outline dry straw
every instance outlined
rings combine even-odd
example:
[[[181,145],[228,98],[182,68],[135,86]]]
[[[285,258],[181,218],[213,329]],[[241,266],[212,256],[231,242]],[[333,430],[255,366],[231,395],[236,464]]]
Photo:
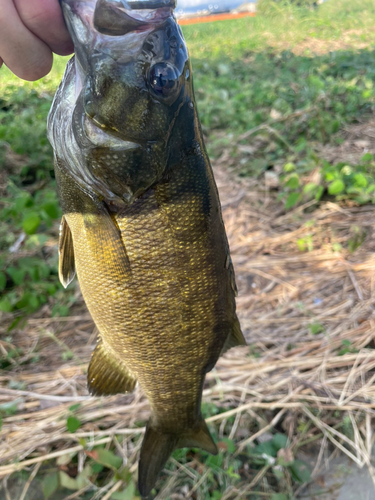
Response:
[[[375,211],[373,207],[343,207],[327,202],[311,213],[311,206],[300,207],[286,214],[265,187],[255,180],[236,182],[218,165],[216,172],[239,290],[238,311],[249,347],[233,349],[223,357],[208,375],[204,391],[204,401],[213,403],[225,410],[207,419],[224,427],[227,418],[235,416],[229,436],[236,439],[238,453],[278,425],[290,436],[291,447],[297,449],[300,440],[321,442],[314,473],[318,472],[327,442],[345,454],[360,467],[368,467],[374,479],[375,473],[370,461],[373,444],[372,419],[375,415],[375,360],[374,343],[375,307],[375,238],[374,229]],[[148,420],[149,406],[139,389],[132,395],[103,398],[88,398],[86,387],[86,369],[95,341],[95,328],[83,304],[79,302],[75,315],[68,318],[51,318],[48,308],[8,339],[4,324],[0,345],[3,355],[17,346],[27,353],[8,370],[0,372],[0,404],[17,402],[17,413],[4,417],[0,445],[0,477],[83,449],[81,438],[85,438],[86,448],[99,443],[116,443],[116,436],[124,435],[130,445],[118,447],[131,469],[135,469],[138,450],[131,438],[144,432],[135,422]],[[75,414],[83,424],[75,434],[67,432],[66,421],[71,405],[81,403]],[[257,433],[247,432],[243,425],[250,420],[258,423]],[[365,241],[351,254],[346,248],[358,238]],[[115,481],[109,484],[106,498],[119,489],[121,484]],[[352,431],[345,434],[339,424],[346,417]],[[251,482],[252,487],[263,477],[266,471],[262,469]],[[297,244],[305,241],[312,251],[301,251]],[[299,427],[301,421],[310,430],[301,437]],[[236,493],[237,497],[246,496],[242,490]],[[30,362],[37,353],[40,361]]]

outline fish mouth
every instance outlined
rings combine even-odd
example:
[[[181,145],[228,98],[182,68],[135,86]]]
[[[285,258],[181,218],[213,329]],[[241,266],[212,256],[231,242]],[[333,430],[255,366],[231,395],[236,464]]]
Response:
[[[78,16],[90,31],[93,27],[99,33],[112,36],[120,36],[132,31],[143,31],[163,22],[172,15],[173,11],[176,6],[176,0],[60,0],[67,23],[69,28],[74,16]],[[73,32],[77,31],[73,26]]]
[[[91,142],[93,146],[104,148],[108,148],[112,150],[121,150],[121,151],[139,148],[141,145],[135,142],[123,140],[105,131],[91,119],[85,114],[83,121],[84,132],[88,140]]]
[[[174,9],[176,6],[176,0],[129,0],[122,3],[126,4],[131,9],[138,10],[149,9],[156,9],[168,7]]]
[[[98,0],[94,12],[94,27],[100,33],[112,36],[121,36],[133,31],[143,31],[154,25],[163,21],[171,15],[175,6],[175,0]]]
[[[173,16],[173,9],[175,5],[175,0],[60,0],[65,21],[74,44],[76,59],[76,97],[78,97],[89,70],[89,65],[93,54],[104,53],[118,63],[124,63],[134,60],[139,56],[143,42],[147,34]]]

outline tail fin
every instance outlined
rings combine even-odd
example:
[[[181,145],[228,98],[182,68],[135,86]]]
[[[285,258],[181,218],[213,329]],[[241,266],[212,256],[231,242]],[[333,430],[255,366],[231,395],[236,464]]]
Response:
[[[175,448],[190,447],[196,447],[201,448],[210,453],[217,454],[218,450],[210,434],[206,424],[202,417],[197,427],[188,430],[180,435],[171,433],[163,433],[153,429],[149,422],[147,426],[145,436],[142,445],[140,456],[138,483],[138,487],[142,497],[147,497],[150,493],[155,484],[158,475],[164,466],[169,457]]]
[[[189,447],[190,448],[200,448],[214,455],[218,454],[218,449],[211,436],[205,421],[202,417],[197,427],[193,429],[190,429],[184,433],[180,436],[178,441],[177,448]]]
[[[168,458],[176,447],[179,438],[174,434],[164,434],[153,429],[148,422],[140,454],[138,481],[138,487],[142,497],[147,497],[150,493],[156,481],[157,476],[164,466]]]

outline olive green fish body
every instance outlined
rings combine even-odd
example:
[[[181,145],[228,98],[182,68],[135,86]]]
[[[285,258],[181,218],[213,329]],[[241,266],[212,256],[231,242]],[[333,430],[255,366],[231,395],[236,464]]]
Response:
[[[132,391],[138,381],[150,402],[152,412],[142,447],[139,471],[139,487],[142,495],[149,494],[163,465],[175,447],[191,446],[200,447],[212,453],[218,452],[201,415],[201,398],[205,374],[212,369],[220,355],[232,346],[245,344],[235,311],[235,280],[216,187],[204,145],[195,106],[191,78],[191,69],[181,32],[164,4],[152,17],[129,19],[129,10],[125,0],[64,0],[62,5],[76,46],[76,58],[69,63],[49,116],[49,136],[55,152],[55,169],[59,195],[64,215],[61,227],[59,272],[61,280],[66,287],[76,272],[85,301],[99,330],[98,343],[89,366],[88,385],[93,394],[113,394]],[[140,23],[144,30],[134,32],[134,25]],[[122,21],[114,27],[113,18]]]
[[[185,162],[169,173],[168,181],[160,183],[117,214],[110,214],[105,206],[69,183],[70,178],[65,175],[65,185],[60,187],[60,196],[64,205],[71,196],[71,206],[65,208],[65,218],[72,233],[76,268],[83,295],[100,333],[100,346],[106,350],[140,382],[152,406],[155,425],[169,431],[178,432],[197,423],[200,416],[200,400],[204,375],[217,361],[226,340],[237,326],[234,301],[234,279],[216,191],[210,168],[203,154],[190,154]],[[90,372],[89,384],[95,388],[95,373]],[[76,200],[86,199],[86,208],[81,201],[77,207]],[[90,212],[84,213],[91,202]]]

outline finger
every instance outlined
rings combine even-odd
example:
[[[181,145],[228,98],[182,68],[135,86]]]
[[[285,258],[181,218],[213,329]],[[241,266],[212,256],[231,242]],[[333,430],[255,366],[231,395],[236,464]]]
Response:
[[[43,42],[26,28],[20,19],[16,8],[11,0],[1,0],[0,17],[0,55],[5,64],[19,77],[26,80],[36,80],[46,75],[51,69],[53,57],[50,48]]]
[[[30,0],[14,0],[15,5],[22,21],[27,28],[49,46],[54,53],[61,55],[67,55],[73,52],[73,45],[69,34],[64,22],[61,9],[58,0],[35,0],[31,2]]]

